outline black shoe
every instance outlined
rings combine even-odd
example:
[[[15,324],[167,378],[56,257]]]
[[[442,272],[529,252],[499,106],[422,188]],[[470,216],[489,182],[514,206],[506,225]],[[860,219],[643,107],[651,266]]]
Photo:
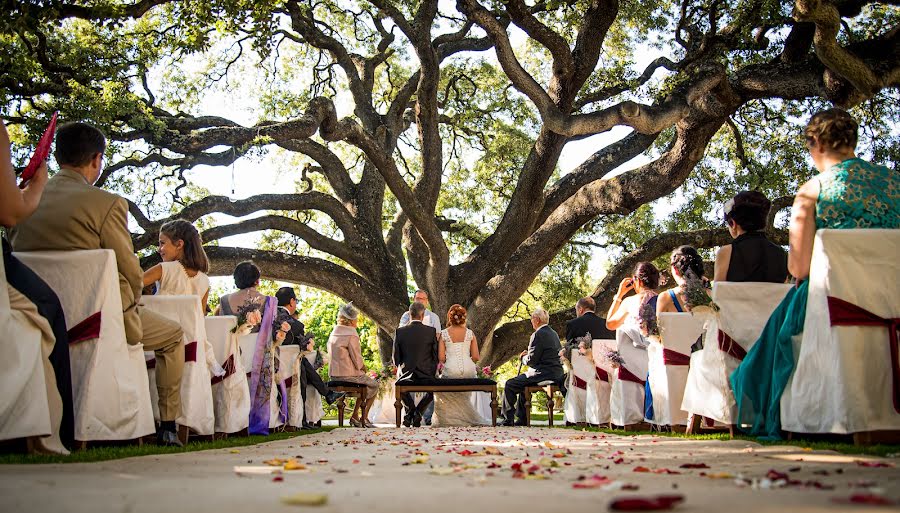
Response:
[[[498,426],[507,427],[512,427],[514,426],[514,422],[513,421],[509,421],[503,420],[503,421],[498,423]]]
[[[311,430],[316,429],[316,426],[312,424],[307,422],[303,422],[300,429],[303,430]]]
[[[330,405],[334,403],[339,399],[345,396],[345,392],[339,392],[330,390],[325,397],[326,402]]]
[[[513,426],[518,427],[527,427],[528,425],[528,423],[526,421],[518,420],[513,423]]]
[[[317,428],[321,428],[322,426],[322,421],[320,420],[313,424]]]
[[[413,417],[412,422],[413,427],[417,427],[415,428],[421,427],[422,419],[421,415],[420,415],[416,413]]]
[[[403,419],[403,426],[408,427],[410,427],[412,423],[412,416],[410,415],[405,415]]]
[[[424,424],[427,426],[431,426],[432,424],[432,419],[423,419]]]
[[[183,447],[182,443],[175,432],[161,429],[157,434],[157,445],[164,446]]]

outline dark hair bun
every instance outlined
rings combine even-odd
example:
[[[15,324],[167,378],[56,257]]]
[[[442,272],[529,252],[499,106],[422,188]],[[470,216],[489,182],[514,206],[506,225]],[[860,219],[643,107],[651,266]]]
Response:
[[[758,191],[742,191],[726,204],[724,216],[726,221],[731,220],[733,221],[744,230],[749,232],[764,229],[768,213],[771,207],[771,203],[765,195]]]
[[[688,245],[684,245],[679,247],[672,253],[670,261],[672,266],[679,271],[682,277],[687,277],[690,271],[698,278],[702,278],[704,274],[704,264],[702,258],[694,247]]]
[[[659,285],[660,277],[660,273],[656,266],[649,262],[641,262],[636,265],[633,275],[642,283],[645,288],[656,289]]]

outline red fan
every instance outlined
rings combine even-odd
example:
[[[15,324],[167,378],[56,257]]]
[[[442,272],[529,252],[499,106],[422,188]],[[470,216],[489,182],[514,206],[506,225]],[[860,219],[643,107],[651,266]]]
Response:
[[[53,139],[57,122],[57,118],[58,112],[54,112],[51,119],[36,148],[30,160],[21,176],[20,188],[24,188],[33,177],[42,162],[46,160],[49,155],[51,146]]]

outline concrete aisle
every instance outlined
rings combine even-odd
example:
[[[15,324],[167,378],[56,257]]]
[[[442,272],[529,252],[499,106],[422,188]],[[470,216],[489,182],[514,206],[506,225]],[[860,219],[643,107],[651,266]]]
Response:
[[[747,441],[702,441],[647,436],[633,437],[544,428],[430,428],[408,429],[380,428],[370,430],[344,429],[249,447],[130,459],[88,464],[0,466],[0,512],[15,512],[184,512],[247,513],[302,511],[361,513],[448,512],[604,512],[613,498],[681,493],[686,499],[675,511],[745,512],[884,511],[893,509],[833,502],[856,494],[873,492],[900,501],[900,470],[895,459],[856,457],[792,447],[763,447]],[[327,494],[327,504],[316,507],[283,504],[282,498],[300,492]],[[263,463],[274,458],[294,459],[307,469],[287,471]],[[789,474],[790,485],[779,487],[784,481],[763,479],[770,470]],[[575,488],[578,478],[605,477],[581,482],[598,486],[591,488]],[[680,468],[684,464],[701,464],[710,468]]]

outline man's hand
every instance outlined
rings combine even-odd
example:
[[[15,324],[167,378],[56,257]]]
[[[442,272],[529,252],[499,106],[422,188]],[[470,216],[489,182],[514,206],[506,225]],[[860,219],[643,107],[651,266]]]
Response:
[[[524,358],[527,354],[528,353],[527,349],[521,352],[519,356],[521,357],[519,358]]]

